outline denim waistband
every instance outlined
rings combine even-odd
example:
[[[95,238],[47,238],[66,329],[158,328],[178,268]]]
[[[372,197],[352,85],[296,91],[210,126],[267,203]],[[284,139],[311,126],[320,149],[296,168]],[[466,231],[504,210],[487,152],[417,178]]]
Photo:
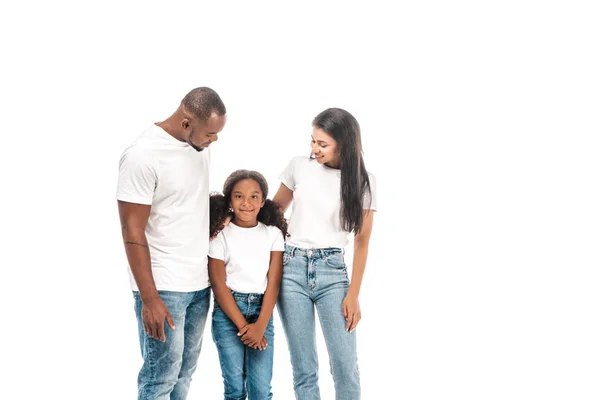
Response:
[[[340,254],[344,255],[345,251],[341,248],[316,248],[308,249],[300,248],[292,246],[285,244],[285,250],[292,256],[300,256],[325,257],[336,254]]]
[[[257,301],[261,301],[263,297],[264,294],[260,293],[244,293],[236,292],[232,290],[231,292],[233,296],[236,301],[242,301],[246,302]]]

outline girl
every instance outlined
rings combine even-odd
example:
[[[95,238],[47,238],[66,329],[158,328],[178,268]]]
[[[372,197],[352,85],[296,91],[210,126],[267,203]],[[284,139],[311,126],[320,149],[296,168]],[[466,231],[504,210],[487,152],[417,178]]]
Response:
[[[213,340],[217,346],[224,382],[224,399],[246,399],[247,393],[250,400],[272,399],[271,387],[274,333],[272,314],[279,291],[282,271],[282,256],[284,248],[284,237],[287,233],[287,224],[279,206],[267,199],[268,187],[265,178],[258,171],[236,170],[224,182],[223,195],[213,194],[210,199],[210,222],[211,241],[209,251],[209,276],[215,299],[212,323]],[[232,221],[225,226],[228,219]]]
[[[361,317],[358,297],[366,263],[368,248],[376,206],[374,177],[366,171],[363,159],[359,124],[351,114],[342,109],[332,108],[320,113],[313,121],[311,157],[294,157],[280,176],[282,183],[273,200],[281,206],[284,212],[294,202],[289,221],[289,237],[285,246],[283,275],[278,304],[279,313],[288,342],[293,370],[296,398],[302,400],[320,399],[315,331],[315,306],[318,314],[328,351],[337,400],[354,400],[360,398],[360,385],[357,361],[355,329]],[[354,232],[354,252],[351,281],[349,280],[344,259],[344,248],[348,243],[349,232]]]

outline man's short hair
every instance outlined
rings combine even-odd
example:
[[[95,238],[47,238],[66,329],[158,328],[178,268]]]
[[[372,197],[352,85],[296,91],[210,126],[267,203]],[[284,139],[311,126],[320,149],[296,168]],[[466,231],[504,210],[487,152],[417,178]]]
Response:
[[[190,91],[182,100],[182,104],[187,111],[204,121],[208,120],[213,112],[220,116],[226,114],[226,109],[224,104],[218,94],[213,90],[207,87],[199,87]]]

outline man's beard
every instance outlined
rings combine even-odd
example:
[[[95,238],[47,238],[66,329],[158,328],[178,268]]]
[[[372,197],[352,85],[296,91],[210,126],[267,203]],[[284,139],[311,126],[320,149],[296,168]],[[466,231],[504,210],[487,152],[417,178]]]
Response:
[[[204,148],[198,147],[191,143],[189,143],[192,148],[198,152],[200,152],[204,150]]]
[[[186,142],[192,147],[192,148],[198,152],[200,152],[204,150],[204,148],[200,147],[197,146],[193,144],[190,137],[189,136]]]

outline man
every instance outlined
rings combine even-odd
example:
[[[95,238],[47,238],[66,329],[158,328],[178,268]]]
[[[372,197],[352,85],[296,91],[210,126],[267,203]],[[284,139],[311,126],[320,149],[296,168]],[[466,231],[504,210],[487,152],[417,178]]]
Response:
[[[218,137],[226,122],[226,109],[218,94],[208,87],[195,88],[186,95],[177,109],[169,118],[150,127],[125,150],[120,159],[117,198],[123,238],[130,269],[130,280],[134,297],[141,350],[144,362],[138,376],[138,399],[185,399],[200,351],[210,300],[210,292],[207,259],[209,240],[209,170],[210,154],[208,148]]]

